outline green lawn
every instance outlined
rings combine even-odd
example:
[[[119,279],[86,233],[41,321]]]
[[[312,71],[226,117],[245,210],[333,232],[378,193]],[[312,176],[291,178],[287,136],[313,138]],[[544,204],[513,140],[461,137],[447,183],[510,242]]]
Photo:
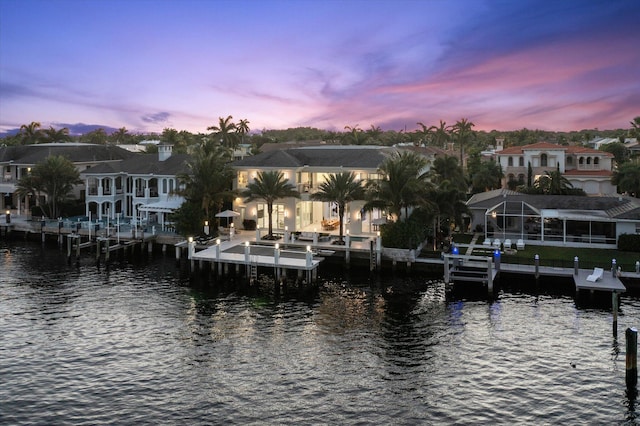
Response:
[[[640,260],[640,253],[636,252],[626,252],[613,249],[583,248],[540,246],[535,246],[529,245],[523,250],[518,250],[515,255],[502,254],[501,261],[507,263],[534,264],[534,255],[538,254],[540,258],[540,265],[562,267],[573,267],[574,257],[578,256],[580,268],[589,269],[596,267],[610,268],[612,263],[612,259],[616,259],[617,265],[621,267],[623,271],[631,271],[635,270],[635,263]]]

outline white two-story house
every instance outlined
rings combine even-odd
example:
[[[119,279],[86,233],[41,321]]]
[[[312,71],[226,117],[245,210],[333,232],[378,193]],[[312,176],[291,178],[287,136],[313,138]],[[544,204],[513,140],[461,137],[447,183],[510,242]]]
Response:
[[[504,173],[503,187],[507,187],[510,181],[521,185],[527,182],[528,168],[530,164],[534,181],[546,171],[553,172],[557,167],[575,188],[581,188],[589,195],[616,194],[616,187],[611,183],[613,154],[581,146],[566,146],[543,142],[533,144],[507,148],[495,153]]]
[[[84,171],[81,175],[86,184],[86,214],[99,219],[107,216],[111,219],[122,218],[132,219],[136,223],[158,223],[163,229],[167,224],[167,215],[171,213],[183,203],[184,198],[174,195],[179,185],[177,176],[181,173],[187,172],[187,163],[189,156],[185,154],[172,154],[172,145],[158,145],[158,154],[138,154],[120,162],[107,164],[102,164]]]
[[[335,203],[312,201],[311,196],[332,173],[351,172],[362,182],[373,179],[378,179],[378,167],[388,158],[400,149],[391,147],[345,145],[347,146],[328,145],[268,151],[233,162],[231,166],[236,172],[233,186],[239,193],[252,182],[260,171],[281,171],[285,177],[301,194],[300,199],[292,198],[277,200],[274,206],[272,218],[274,230],[295,232],[300,231],[323,232],[323,223],[338,221],[338,212]],[[375,232],[376,227],[386,216],[386,212],[376,211],[369,213],[362,212],[364,201],[354,201],[348,204],[344,220],[346,229],[353,235],[362,233]],[[267,204],[261,200],[247,202],[239,195],[234,201],[234,210],[240,213],[239,220],[254,220],[261,229],[268,228]]]
[[[0,166],[2,173],[0,177],[1,211],[7,210],[16,215],[31,216],[30,208],[36,204],[36,200],[26,196],[20,197],[17,193],[17,186],[20,179],[29,174],[31,170],[35,165],[44,161],[48,156],[61,156],[72,162],[80,173],[92,167],[117,163],[135,155],[117,146],[79,143],[48,143],[46,144],[38,144],[0,147]],[[78,199],[83,199],[85,195],[85,186],[81,184],[74,187],[73,196]],[[39,200],[41,204],[45,201],[43,194],[43,199]]]

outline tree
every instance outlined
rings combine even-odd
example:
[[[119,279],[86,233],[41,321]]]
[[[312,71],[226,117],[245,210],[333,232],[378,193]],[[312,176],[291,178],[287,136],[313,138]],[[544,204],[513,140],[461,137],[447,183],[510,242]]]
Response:
[[[473,134],[472,128],[476,125],[465,118],[462,118],[454,124],[451,128],[451,132],[456,138],[457,143],[460,145],[460,165],[464,167],[464,148]]]
[[[443,157],[437,157],[434,161],[429,174],[432,182],[437,185],[445,181],[456,187],[456,189],[464,193],[467,191],[467,186],[464,173],[456,158],[452,156],[445,156]]]
[[[629,151],[625,145],[621,142],[614,142],[606,144],[601,146],[600,150],[613,154],[616,162],[619,165],[627,161],[629,157]]]
[[[427,127],[426,125],[421,122],[416,123],[421,128],[415,132],[419,135],[420,135],[420,141],[423,143],[421,144],[426,146],[429,145],[433,138],[433,135],[435,130],[435,126],[431,126]]]
[[[82,140],[92,144],[99,144],[103,145],[107,143],[108,136],[103,128],[99,128],[86,134],[81,137]]]
[[[243,194],[247,203],[259,199],[263,200],[267,203],[268,223],[268,238],[273,238],[273,226],[272,221],[273,205],[276,200],[283,198],[291,197],[300,198],[299,192],[295,190],[295,187],[285,179],[283,172],[279,171],[259,171],[253,182],[249,183]]]
[[[21,195],[37,195],[41,193],[46,195],[45,214],[51,218],[56,218],[60,216],[60,204],[68,198],[73,189],[74,185],[82,183],[78,171],[72,162],[61,156],[49,156],[42,162],[35,165],[30,174],[20,179],[18,186]]]
[[[444,148],[446,144],[450,139],[450,126],[447,126],[445,121],[440,120],[438,126],[434,126],[434,142],[437,147]]]
[[[409,208],[422,205],[426,198],[427,192],[430,187],[426,170],[427,162],[425,158],[413,152],[403,151],[393,155],[383,162],[377,171],[381,176],[380,180],[369,181],[366,186],[366,194],[367,202],[364,208],[369,211],[375,209],[386,210],[400,221],[409,217]]]
[[[631,124],[631,128],[629,131],[629,135],[630,137],[638,139],[639,142],[640,140],[640,116],[636,116],[630,123]]]
[[[41,125],[39,122],[32,122],[27,125],[25,124],[21,125],[20,129],[21,145],[37,144],[42,138],[42,133],[40,129]]]
[[[563,176],[559,169],[559,164],[554,172],[545,171],[545,174],[539,177],[534,184],[534,187],[544,194],[555,195],[568,194],[573,188],[573,186],[567,178]]]
[[[343,128],[349,132],[344,135],[343,139],[347,144],[351,144],[358,145],[362,144],[362,140],[361,136],[364,131],[358,127],[357,123],[356,125],[352,127],[347,125]]]
[[[494,161],[483,161],[475,172],[471,177],[473,192],[481,192],[501,188],[501,181],[504,175],[500,166],[500,164]]]
[[[371,141],[371,143],[378,143],[380,135],[382,135],[383,131],[382,130],[379,126],[375,126],[372,124],[369,129],[366,130],[367,139]]]
[[[339,243],[343,245],[343,227],[345,210],[347,203],[356,200],[360,200],[364,198],[364,190],[360,182],[356,180],[355,174],[351,172],[341,172],[343,173],[330,174],[327,180],[320,185],[318,191],[310,196],[314,200],[326,202],[334,202],[338,205],[339,225]]]
[[[213,135],[215,141],[219,140],[223,146],[231,150],[236,149],[238,141],[237,125],[232,121],[233,117],[230,115],[225,118],[219,117],[219,122],[217,126],[211,126],[206,129],[214,131]]]
[[[636,162],[628,162],[619,166],[614,172],[612,179],[612,184],[617,185],[617,189],[619,193],[627,193],[636,198],[640,198],[640,165]]]
[[[249,125],[249,121],[246,119],[242,119],[238,122],[236,130],[240,136],[241,140],[241,143],[245,144],[244,143],[244,138],[246,134],[250,131]]]
[[[112,133],[111,136],[111,140],[116,144],[126,144],[130,142],[131,136],[128,132],[128,130],[124,127],[122,127]]]
[[[214,212],[218,212],[222,209],[224,202],[232,200],[234,193],[231,188],[233,176],[233,172],[228,164],[229,158],[229,151],[223,147],[211,141],[199,145],[191,159],[187,164],[188,172],[178,174],[177,177],[183,188],[176,192],[184,197],[188,202],[196,204],[200,208],[202,219],[200,223],[207,220],[213,223],[214,219]]]
[[[64,142],[68,142],[72,140],[71,136],[69,134],[69,129],[67,127],[57,130],[54,127],[50,126],[50,128],[43,131],[43,135],[40,140],[44,143]]]

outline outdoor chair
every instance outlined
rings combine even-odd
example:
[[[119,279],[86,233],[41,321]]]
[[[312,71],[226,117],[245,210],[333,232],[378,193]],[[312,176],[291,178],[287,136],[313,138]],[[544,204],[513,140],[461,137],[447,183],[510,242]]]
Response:
[[[595,282],[602,278],[604,273],[604,269],[603,268],[595,267],[592,274],[587,277],[586,280],[590,282]]]
[[[512,247],[512,241],[510,239],[506,239],[504,242],[504,249],[511,249]]]
[[[523,239],[518,239],[516,244],[517,250],[524,250],[525,246]]]
[[[484,246],[491,246],[492,241],[491,240],[490,238],[485,238],[484,242],[483,243]]]
[[[501,243],[500,239],[496,238],[493,242],[493,247],[497,249],[499,249],[501,244]]]

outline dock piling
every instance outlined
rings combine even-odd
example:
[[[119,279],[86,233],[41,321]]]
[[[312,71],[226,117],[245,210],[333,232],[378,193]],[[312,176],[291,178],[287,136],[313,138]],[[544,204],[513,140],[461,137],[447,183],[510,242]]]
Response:
[[[627,328],[625,333],[626,341],[626,375],[625,373],[626,384],[628,388],[635,388],[637,381],[637,330],[634,326],[633,328]]]

